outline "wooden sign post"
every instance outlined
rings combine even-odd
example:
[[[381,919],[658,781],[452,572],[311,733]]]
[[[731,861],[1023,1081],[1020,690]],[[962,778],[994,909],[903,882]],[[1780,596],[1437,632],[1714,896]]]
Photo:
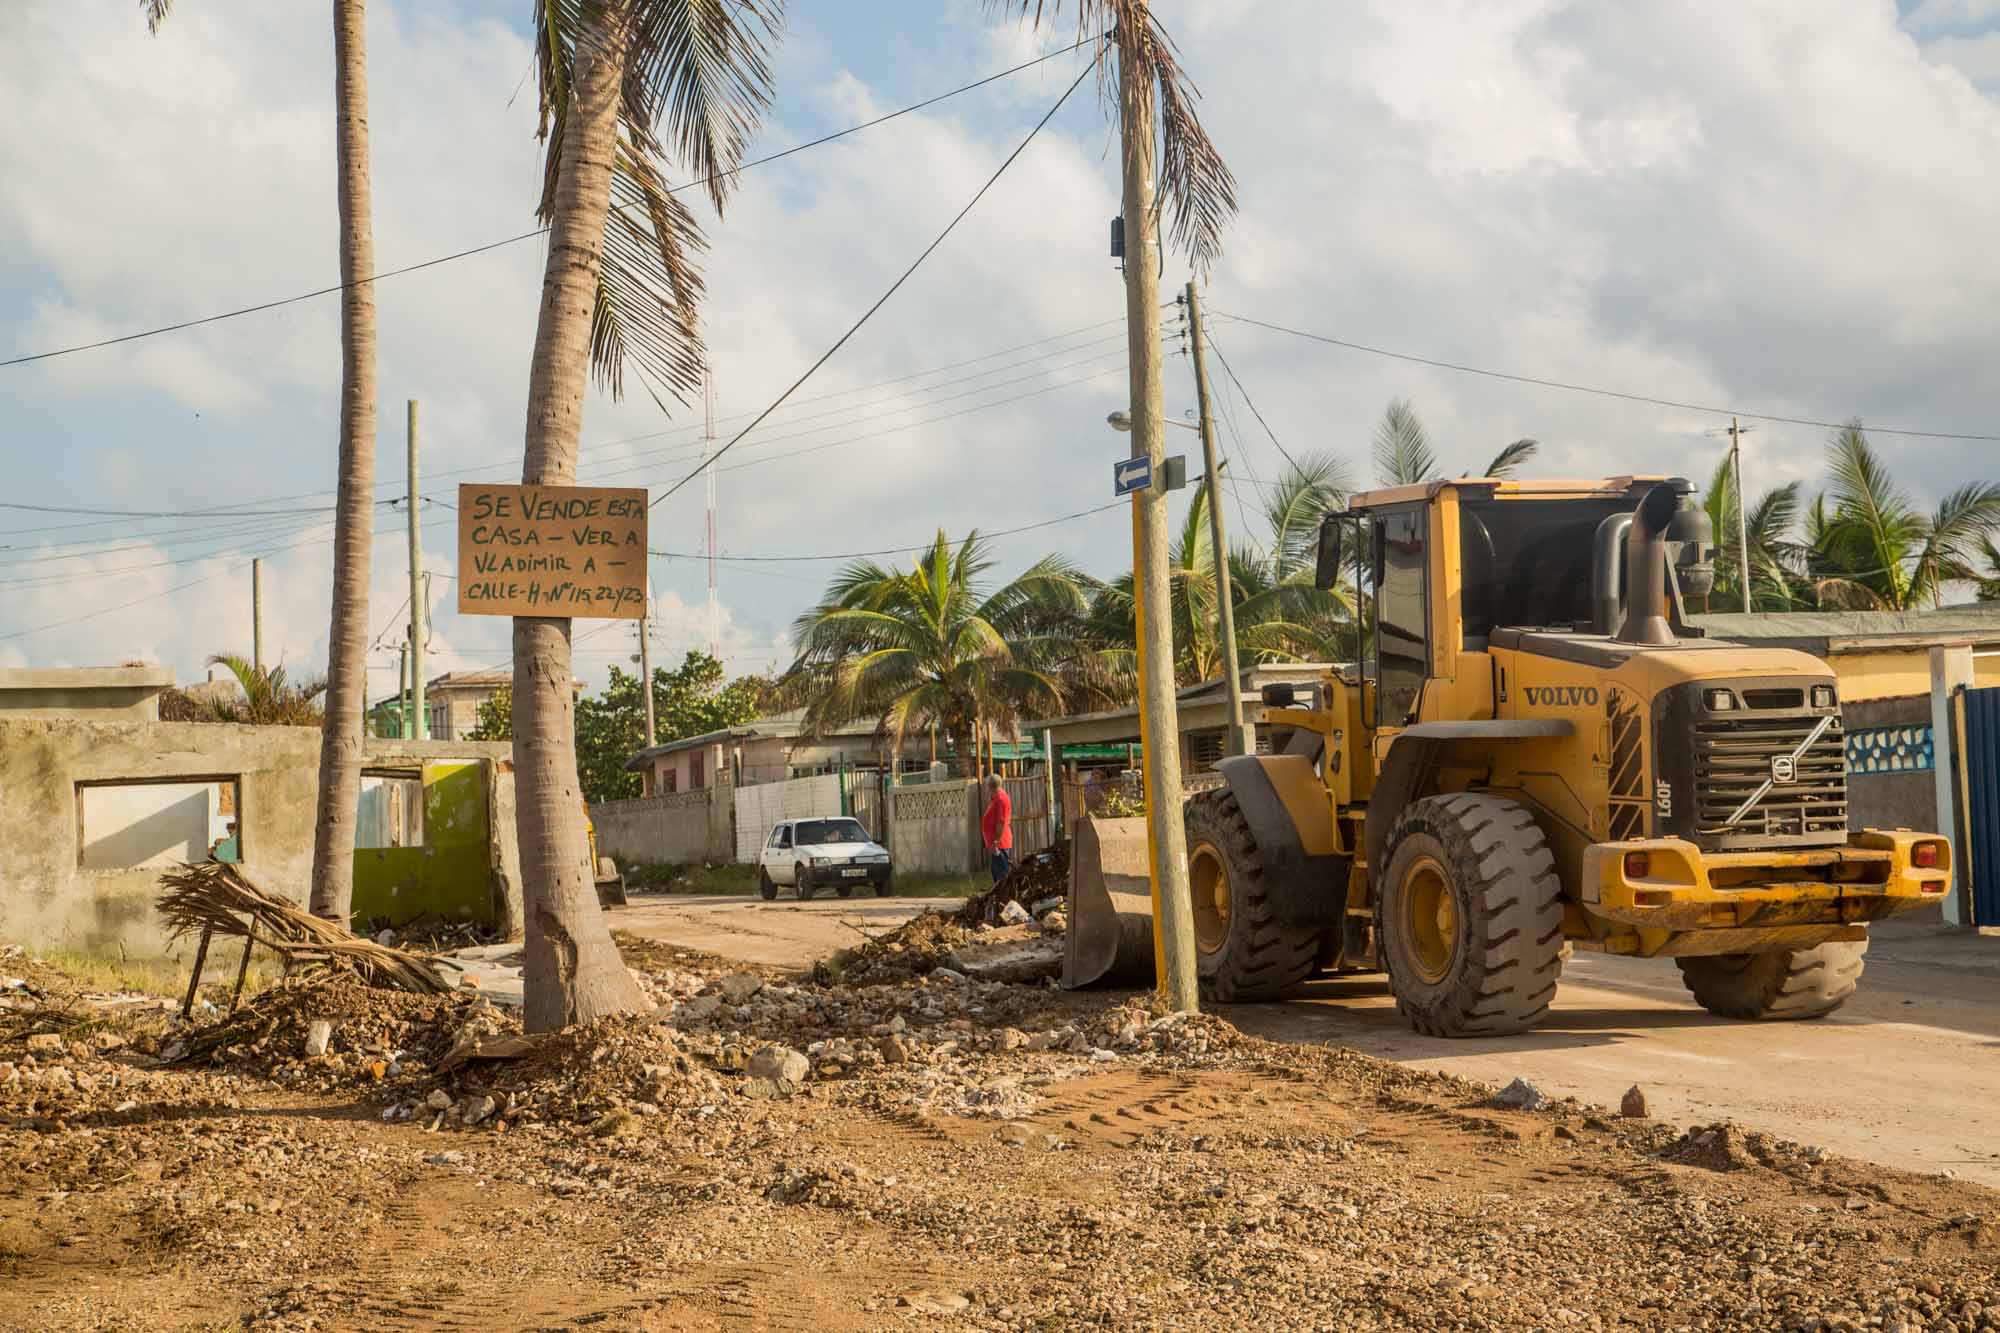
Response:
[[[648,492],[643,488],[550,487],[464,484],[458,488],[459,612],[463,614],[567,618],[642,618],[646,612]]]

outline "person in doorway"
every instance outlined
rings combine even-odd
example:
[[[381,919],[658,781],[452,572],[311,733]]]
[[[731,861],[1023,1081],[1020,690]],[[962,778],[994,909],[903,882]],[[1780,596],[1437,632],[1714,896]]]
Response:
[[[992,882],[997,883],[1011,871],[1012,834],[1011,829],[1011,800],[997,774],[989,774],[986,779],[988,801],[981,822],[982,837],[989,856]]]
[[[212,860],[231,863],[241,863],[237,821],[231,820],[226,823],[226,837],[217,840],[211,848],[210,855]]]

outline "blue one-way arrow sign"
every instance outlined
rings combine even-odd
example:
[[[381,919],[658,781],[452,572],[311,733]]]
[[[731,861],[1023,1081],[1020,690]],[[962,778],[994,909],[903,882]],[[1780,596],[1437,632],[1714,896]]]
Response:
[[[1114,494],[1123,497],[1134,492],[1149,489],[1152,483],[1151,457],[1141,456],[1116,461],[1114,465]]]

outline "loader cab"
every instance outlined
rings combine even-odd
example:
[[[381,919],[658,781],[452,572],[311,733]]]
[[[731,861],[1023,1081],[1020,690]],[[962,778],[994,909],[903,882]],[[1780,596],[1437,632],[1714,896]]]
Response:
[[[1441,481],[1358,494],[1346,512],[1327,516],[1319,535],[1315,582],[1325,590],[1348,583],[1365,612],[1367,635],[1359,666],[1372,702],[1368,721],[1388,734],[1415,722],[1493,717],[1496,688],[1486,656],[1491,634],[1499,628],[1610,634],[1623,616],[1623,536],[1640,501],[1661,478],[1619,477],[1600,482],[1508,482],[1490,478]],[[1676,545],[1668,618],[1676,633],[1696,636],[1683,617],[1681,591],[1706,593],[1699,541]]]

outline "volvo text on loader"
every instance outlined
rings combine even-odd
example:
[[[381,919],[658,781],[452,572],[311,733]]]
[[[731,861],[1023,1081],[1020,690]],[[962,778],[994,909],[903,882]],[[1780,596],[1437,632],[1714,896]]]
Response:
[[[1199,973],[1208,996],[1229,1002],[1278,998],[1320,969],[1382,969],[1407,1021],[1436,1036],[1500,1035],[1528,1029],[1546,1014],[1570,948],[1675,959],[1692,997],[1715,1014],[1746,1019],[1813,1018],[1832,1011],[1856,988],[1870,921],[1942,900],[1952,878],[1949,844],[1931,832],[1849,829],[1840,700],[1831,668],[1808,654],[1710,640],[1686,623],[1681,594],[1705,595],[1713,579],[1709,525],[1684,480],[1618,478],[1600,482],[1457,480],[1364,493],[1320,530],[1319,585],[1367,565],[1372,649],[1354,674],[1328,673],[1313,687],[1268,686],[1264,714],[1278,752],[1222,760],[1224,787],[1191,797],[1185,810]],[[1071,919],[1084,944],[1117,925]]]

